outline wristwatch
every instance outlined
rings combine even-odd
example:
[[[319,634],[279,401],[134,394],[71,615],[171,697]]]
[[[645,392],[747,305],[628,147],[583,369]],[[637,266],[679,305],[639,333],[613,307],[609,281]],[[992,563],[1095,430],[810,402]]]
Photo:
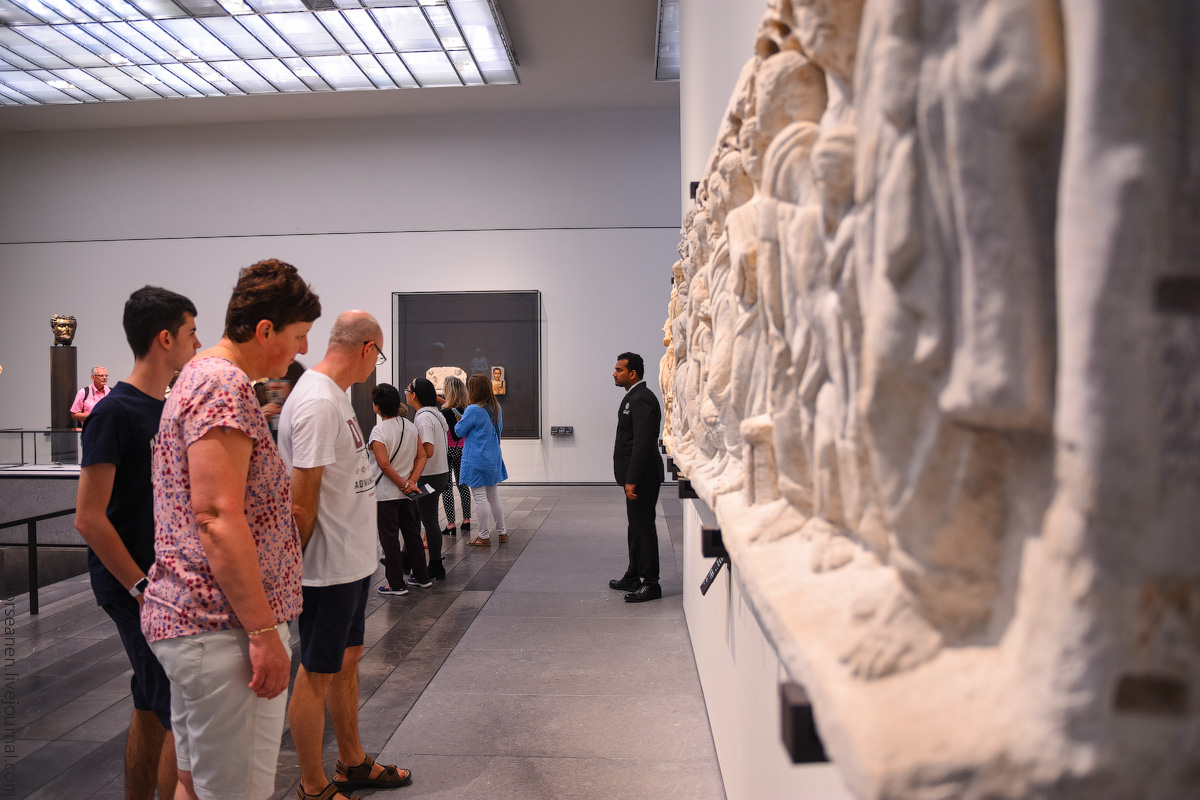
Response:
[[[144,577],[135,583],[133,587],[129,589],[129,593],[135,598],[141,596],[148,586],[148,577]]]

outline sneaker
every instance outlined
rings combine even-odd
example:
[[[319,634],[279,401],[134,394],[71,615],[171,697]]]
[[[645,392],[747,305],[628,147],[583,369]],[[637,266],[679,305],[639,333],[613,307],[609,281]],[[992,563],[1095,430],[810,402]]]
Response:
[[[400,596],[408,594],[408,589],[403,587],[395,588],[395,589],[385,584],[377,587],[377,592],[382,595],[395,596]]]
[[[408,580],[408,586],[413,587],[428,588],[432,586],[432,580],[428,580],[424,582],[420,582],[415,579]]]

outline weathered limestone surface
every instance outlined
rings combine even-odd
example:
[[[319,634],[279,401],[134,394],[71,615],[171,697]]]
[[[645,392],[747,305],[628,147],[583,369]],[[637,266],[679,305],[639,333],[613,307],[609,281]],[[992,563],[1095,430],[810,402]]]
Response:
[[[826,746],[859,797],[934,800],[954,798],[1199,798],[1200,790],[1200,6],[1189,0],[769,0],[681,235],[661,361],[668,451],[721,521],[725,542],[789,670],[811,693]]]

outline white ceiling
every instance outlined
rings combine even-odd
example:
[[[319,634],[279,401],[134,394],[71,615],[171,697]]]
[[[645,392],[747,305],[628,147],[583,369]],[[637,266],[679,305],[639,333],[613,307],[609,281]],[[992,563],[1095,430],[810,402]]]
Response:
[[[439,88],[133,101],[128,102],[0,108],[0,132],[58,130],[429,114],[562,109],[679,108],[679,83],[657,83],[653,80],[657,0],[497,0],[517,56],[520,86]]]

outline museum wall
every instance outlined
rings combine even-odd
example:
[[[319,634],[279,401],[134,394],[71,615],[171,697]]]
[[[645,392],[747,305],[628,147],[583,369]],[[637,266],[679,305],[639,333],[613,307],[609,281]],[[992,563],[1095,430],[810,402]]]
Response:
[[[682,176],[681,188],[684,213],[692,207],[688,184],[700,180],[717,135],[719,126],[745,60],[745,42],[752,42],[763,12],[763,0],[684,0],[680,4],[681,39],[680,132]]]
[[[183,292],[198,304],[200,340],[207,346],[219,339],[224,308],[238,268],[266,256],[294,262],[321,296],[326,313],[313,328],[306,365],[317,363],[336,311],[358,306],[389,322],[392,291],[539,290],[543,292],[543,439],[504,442],[509,473],[515,481],[608,481],[610,474],[613,410],[619,398],[610,378],[615,353],[639,349],[653,365],[661,348],[661,310],[671,287],[658,266],[673,257],[678,235],[678,117],[675,111],[610,111],[449,116],[21,134],[0,137],[0,148],[25,155],[8,163],[0,198],[0,427],[48,425],[50,314],[67,313],[77,316],[80,382],[94,363],[106,363],[114,377],[127,373],[130,361],[120,326],[121,305],[132,289],[150,281]],[[550,439],[550,425],[574,425],[575,439]],[[393,380],[389,365],[379,368],[378,381]]]

